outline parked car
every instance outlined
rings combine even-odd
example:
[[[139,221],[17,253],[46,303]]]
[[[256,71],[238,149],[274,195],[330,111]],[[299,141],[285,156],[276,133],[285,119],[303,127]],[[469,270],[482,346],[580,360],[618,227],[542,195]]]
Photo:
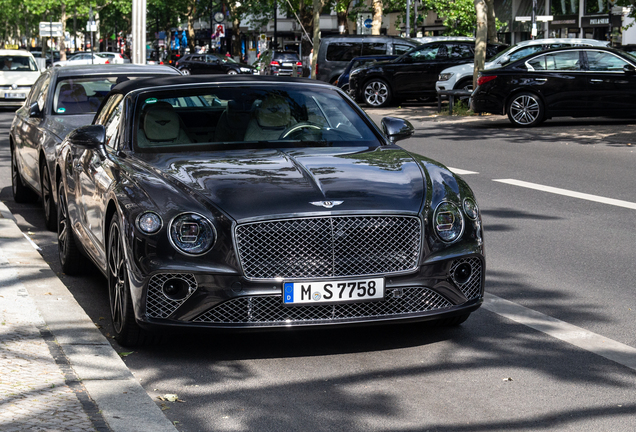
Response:
[[[109,64],[119,64],[130,63],[130,59],[124,54],[122,54],[118,52],[99,52],[101,53],[97,53],[102,56],[107,57]]]
[[[56,161],[59,174],[58,248],[63,271],[69,274],[79,272],[87,255],[107,277],[115,340],[125,346],[142,344],[173,328],[270,329],[436,320],[450,326],[461,323],[482,303],[485,272],[482,225],[475,199],[468,185],[441,164],[398,147],[394,142],[410,137],[414,130],[407,121],[390,117],[382,119],[382,130],[337,87],[302,78],[258,76],[187,77],[178,80],[161,78],[124,83],[114,88],[91,124],[77,129],[66,137]]]
[[[525,56],[549,49],[574,46],[608,46],[610,41],[599,41],[591,39],[563,38],[550,38],[548,39],[536,39],[521,42],[511,46],[492,57],[485,63],[484,69],[490,69],[499,67],[510,62],[515,61]],[[455,66],[445,69],[440,73],[435,86],[437,91],[444,90],[473,90],[473,79],[474,63],[467,63],[461,65]]]
[[[622,51],[604,47],[572,47],[546,51],[539,54],[523,58],[496,69],[485,70],[481,73],[471,99],[471,108],[479,113],[507,114],[511,122],[516,126],[528,127],[537,125],[546,119],[559,116],[572,116],[579,117],[590,116],[633,117],[636,112],[636,58]]]
[[[81,65],[104,64],[111,64],[109,57],[100,53],[81,52],[73,55],[65,61],[56,61],[53,65],[54,67],[58,67],[74,65]]]
[[[298,77],[302,77],[303,64],[297,52],[293,51],[284,51],[264,50],[254,64],[258,74],[263,75],[291,76]]]
[[[351,60],[356,57],[374,55],[394,55],[399,56],[421,44],[415,40],[394,36],[350,35],[336,35],[330,36],[326,35],[321,39],[316,61],[316,78],[325,82],[334,83],[342,73]]]
[[[15,202],[25,202],[34,201],[41,195],[46,226],[50,229],[56,229],[56,199],[55,164],[56,150],[67,133],[80,126],[90,124],[99,106],[104,98],[117,83],[132,79],[161,75],[180,75],[173,67],[153,66],[123,65],[102,66],[69,66],[62,68],[51,68],[44,71],[34,85],[24,105],[16,111],[11,127],[9,138],[11,154],[12,191]]]
[[[436,98],[435,85],[439,72],[451,66],[474,61],[475,41],[445,39],[441,41],[431,42],[418,46],[394,60],[367,66],[357,69],[351,73],[349,78],[350,92],[357,101],[363,102],[372,107],[383,107],[388,105],[395,99]],[[488,56],[492,56],[507,46],[499,44],[487,44],[487,50]]]
[[[18,50],[0,50],[0,106],[21,106],[24,102],[32,86],[40,75],[40,71],[32,54],[26,51]]]
[[[181,71],[184,75],[211,74],[254,74],[254,67],[246,64],[237,62],[233,58],[216,54],[187,54],[179,59],[174,66]]]
[[[350,91],[349,90],[349,76],[351,71],[368,64],[377,62],[382,61],[392,60],[398,57],[397,56],[389,55],[381,55],[379,56],[363,56],[352,59],[350,63],[346,67],[341,75],[337,79],[334,84],[346,92]]]

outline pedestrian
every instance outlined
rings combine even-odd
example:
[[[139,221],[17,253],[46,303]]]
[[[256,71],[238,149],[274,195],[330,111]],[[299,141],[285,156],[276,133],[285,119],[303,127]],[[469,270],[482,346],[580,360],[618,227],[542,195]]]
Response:
[[[309,76],[311,79],[312,75],[312,70],[313,52],[313,48],[312,48],[309,55],[308,59],[309,67]]]

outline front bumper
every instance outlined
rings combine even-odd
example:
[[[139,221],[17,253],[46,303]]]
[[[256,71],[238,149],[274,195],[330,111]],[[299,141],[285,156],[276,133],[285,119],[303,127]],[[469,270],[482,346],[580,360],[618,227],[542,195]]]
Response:
[[[191,327],[237,329],[305,327],[340,324],[367,324],[375,322],[431,320],[463,313],[470,313],[481,305],[484,293],[485,263],[483,255],[474,253],[421,266],[415,274],[385,277],[385,299],[374,301],[331,304],[285,305],[282,301],[282,281],[253,282],[239,276],[228,276],[188,273],[158,273],[146,278],[138,288],[132,290],[135,296],[137,322],[143,327],[149,329],[165,327]],[[180,301],[171,300],[163,293],[163,286],[169,279],[180,279],[188,288],[188,294]],[[471,272],[469,279],[460,278],[458,268],[470,266]]]

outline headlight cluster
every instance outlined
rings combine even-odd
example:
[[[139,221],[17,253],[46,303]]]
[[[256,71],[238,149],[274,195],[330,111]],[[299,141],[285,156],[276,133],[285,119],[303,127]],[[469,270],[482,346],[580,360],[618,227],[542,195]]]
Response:
[[[468,219],[475,221],[479,218],[479,210],[475,201],[471,198],[465,198],[462,203],[463,213],[456,204],[446,201],[439,204],[435,210],[433,217],[433,221],[434,229],[438,237],[443,241],[447,243],[452,243],[459,239],[463,233],[464,229],[464,213]]]
[[[441,73],[440,75],[439,73],[438,81],[445,81],[450,79],[453,75],[453,73]]]
[[[205,217],[195,213],[183,213],[172,220],[169,227],[169,238],[174,247],[181,252],[187,255],[200,255],[208,251],[214,244],[216,240],[216,232],[212,223]]]
[[[243,73],[252,73],[252,69],[243,67],[240,67],[240,71]]]
[[[159,215],[153,212],[148,211],[141,214],[137,219],[137,227],[143,232],[147,234],[153,234],[159,231],[163,224],[162,220]]]

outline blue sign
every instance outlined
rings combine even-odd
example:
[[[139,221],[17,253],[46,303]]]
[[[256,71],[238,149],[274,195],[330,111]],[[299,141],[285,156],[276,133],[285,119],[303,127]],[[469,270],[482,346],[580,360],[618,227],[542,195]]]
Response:
[[[364,26],[367,28],[371,28],[372,26],[372,19],[366,19],[364,22]]]
[[[284,294],[283,292],[284,298],[284,303],[293,303],[294,300],[293,283],[285,283],[284,286]]]

